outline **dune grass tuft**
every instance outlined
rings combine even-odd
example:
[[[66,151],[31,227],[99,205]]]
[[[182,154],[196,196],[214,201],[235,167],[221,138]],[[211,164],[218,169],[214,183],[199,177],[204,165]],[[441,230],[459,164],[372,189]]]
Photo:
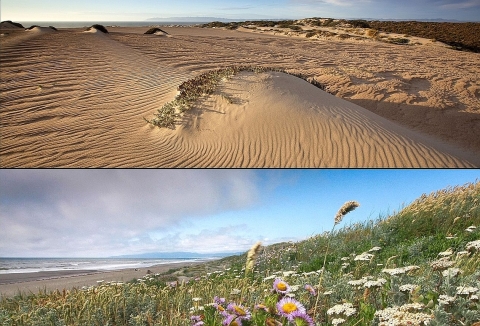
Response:
[[[292,75],[305,80],[309,82],[320,89],[325,90],[325,86],[314,79],[310,79],[304,75],[288,72],[282,69],[259,66],[231,66],[224,68],[206,72],[192,79],[183,82],[178,88],[179,93],[173,101],[167,103],[163,106],[154,114],[154,118],[150,120],[146,118],[143,119],[148,123],[158,127],[169,128],[174,128],[179,117],[185,112],[191,109],[198,100],[203,96],[213,94],[219,84],[222,80],[230,78],[241,72],[246,71],[257,73],[272,71],[281,72]],[[229,102],[233,102],[230,98]]]

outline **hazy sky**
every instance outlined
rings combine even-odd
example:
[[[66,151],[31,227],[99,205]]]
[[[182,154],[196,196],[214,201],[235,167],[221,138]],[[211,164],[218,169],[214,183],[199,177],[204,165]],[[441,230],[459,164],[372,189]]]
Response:
[[[149,18],[158,17],[162,18],[186,16],[191,17],[203,16],[238,19],[243,18],[255,18],[259,19],[278,18],[298,18],[315,17],[351,18],[422,19],[450,19],[470,21],[479,21],[480,13],[480,0],[325,0],[173,0],[84,0],[80,1],[62,0],[1,0],[1,20],[26,21],[141,21]]]
[[[346,217],[340,226],[376,218],[399,209],[421,195],[447,187],[473,182],[480,177],[480,170],[0,170],[0,257],[95,257],[148,252],[191,251],[204,252],[244,251],[257,241],[269,244],[282,241],[299,240],[331,229],[335,213],[345,201],[358,200],[361,206]]]

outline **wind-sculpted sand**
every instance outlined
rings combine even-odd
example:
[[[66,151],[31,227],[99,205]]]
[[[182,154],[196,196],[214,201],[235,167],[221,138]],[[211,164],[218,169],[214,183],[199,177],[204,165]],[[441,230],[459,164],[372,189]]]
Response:
[[[170,37],[142,34],[149,28],[109,28],[109,34],[84,32],[78,29],[39,33],[20,30],[1,32],[10,34],[0,37],[0,136],[0,158],[2,166],[141,167],[457,167],[480,166],[480,84],[478,80],[480,61],[478,54],[454,51],[443,47],[425,46],[410,47],[373,42],[298,39],[258,33],[212,29],[162,27]],[[145,123],[163,104],[174,99],[179,84],[205,71],[238,64],[267,66],[305,75],[322,83],[333,96],[299,78],[278,72],[260,73],[243,73],[222,82],[215,93],[202,99],[182,117],[174,130],[155,128]]]

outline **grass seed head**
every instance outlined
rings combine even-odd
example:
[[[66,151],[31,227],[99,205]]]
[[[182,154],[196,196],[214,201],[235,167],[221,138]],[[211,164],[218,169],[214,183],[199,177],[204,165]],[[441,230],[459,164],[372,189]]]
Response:
[[[356,208],[359,207],[359,203],[355,201],[349,201],[342,205],[342,206],[337,213],[335,217],[335,225],[339,224],[341,222],[345,215],[352,211]]]

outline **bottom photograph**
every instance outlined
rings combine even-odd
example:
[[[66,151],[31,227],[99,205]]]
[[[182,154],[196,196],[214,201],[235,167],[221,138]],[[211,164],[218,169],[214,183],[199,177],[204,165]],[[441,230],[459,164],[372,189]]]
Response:
[[[16,170],[2,169],[0,176],[0,325],[177,325],[204,326],[423,325],[480,325],[480,171],[468,169],[411,169],[171,170]]]

